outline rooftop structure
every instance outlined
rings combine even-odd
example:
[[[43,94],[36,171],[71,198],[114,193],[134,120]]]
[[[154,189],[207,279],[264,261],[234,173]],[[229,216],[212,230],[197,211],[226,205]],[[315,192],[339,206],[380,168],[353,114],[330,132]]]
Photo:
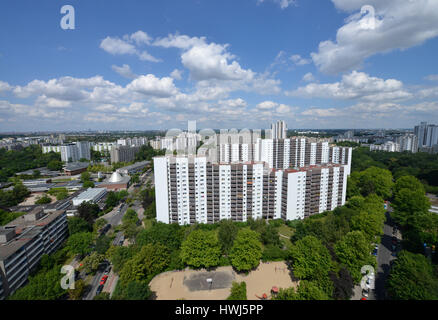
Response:
[[[73,198],[73,205],[78,207],[81,203],[86,202],[92,202],[96,203],[100,200],[106,195],[107,191],[105,188],[90,188],[78,195],[77,197]]]

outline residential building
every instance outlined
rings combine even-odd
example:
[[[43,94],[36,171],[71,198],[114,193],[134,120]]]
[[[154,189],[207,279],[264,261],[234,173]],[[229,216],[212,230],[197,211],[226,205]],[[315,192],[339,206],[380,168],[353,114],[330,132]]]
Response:
[[[130,162],[135,160],[135,155],[140,151],[140,147],[132,146],[128,146],[118,145],[117,147],[113,148],[110,152],[111,159],[111,163],[126,162]]]
[[[287,126],[285,121],[281,120],[280,120],[275,123],[271,124],[271,138],[274,139],[286,139],[287,137]]]
[[[438,127],[437,125],[429,124],[428,126],[427,122],[421,122],[420,125],[414,127],[414,133],[418,138],[418,146],[419,148],[426,147],[431,147],[436,144],[438,144]]]
[[[25,284],[30,273],[37,265],[40,259],[43,254],[50,254],[54,252],[68,236],[68,228],[66,212],[61,210],[45,213],[41,207],[37,207],[33,211],[14,220],[3,227],[0,228],[0,299],[5,298],[13,293]]]
[[[395,141],[400,147],[400,152],[407,151],[414,153],[418,152],[418,138],[416,135],[412,134],[406,134],[396,138]]]
[[[388,141],[383,144],[379,145],[373,144],[370,145],[370,151],[377,151],[396,152],[400,152],[400,144],[396,143],[392,141]]]
[[[186,156],[169,157],[154,157],[154,166],[156,197],[157,220],[166,223],[177,223],[181,225],[197,223],[216,223],[223,219],[230,219],[234,221],[245,221],[249,218],[258,219],[262,218],[269,219],[295,220],[300,219],[335,208],[345,203],[347,176],[347,165],[332,163],[328,164],[307,166],[301,168],[279,169],[270,168],[265,162],[255,161],[236,163],[209,163],[206,157]]]

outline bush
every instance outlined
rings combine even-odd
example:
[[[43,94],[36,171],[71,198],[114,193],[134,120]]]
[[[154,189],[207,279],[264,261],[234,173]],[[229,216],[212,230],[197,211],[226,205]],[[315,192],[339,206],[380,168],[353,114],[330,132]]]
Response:
[[[242,281],[241,283],[235,282],[232,283],[231,293],[227,300],[247,300],[247,293],[246,286],[246,282]]]

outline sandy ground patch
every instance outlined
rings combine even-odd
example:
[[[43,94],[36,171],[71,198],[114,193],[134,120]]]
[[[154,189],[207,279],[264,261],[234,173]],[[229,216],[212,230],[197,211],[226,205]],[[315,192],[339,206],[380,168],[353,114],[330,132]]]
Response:
[[[261,297],[265,292],[270,298],[270,291],[273,286],[280,288],[296,287],[297,283],[292,281],[285,262],[271,262],[269,263],[261,263],[256,270],[251,272],[247,275],[237,274],[230,266],[218,268],[214,271],[209,272],[204,269],[200,270],[192,270],[174,271],[163,273],[155,277],[150,283],[151,290],[155,292],[158,300],[177,300],[181,299],[190,300],[225,300],[230,294],[231,283],[230,281],[227,288],[214,289],[214,281],[212,289],[191,291],[186,284],[192,279],[199,278],[200,276],[213,278],[217,277],[217,273],[221,273],[222,277],[226,274],[235,281],[245,281],[247,286],[247,296],[248,300],[258,300],[256,295]]]
[[[21,203],[20,202],[19,206],[23,206],[34,205],[37,200],[42,197],[43,197],[44,194],[42,193],[39,194],[35,193],[36,194],[32,194]],[[50,199],[51,197],[52,203],[56,201],[57,201],[55,196],[47,194],[47,195]]]

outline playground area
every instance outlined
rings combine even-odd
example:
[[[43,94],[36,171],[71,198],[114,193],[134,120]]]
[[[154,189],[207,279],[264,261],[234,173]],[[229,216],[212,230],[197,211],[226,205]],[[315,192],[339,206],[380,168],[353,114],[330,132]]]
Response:
[[[155,292],[157,300],[224,300],[229,296],[231,287],[233,281],[240,282],[245,281],[247,288],[247,296],[248,300],[259,300],[265,294],[269,300],[272,288],[275,287],[278,289],[283,288],[296,287],[297,283],[292,281],[287,267],[284,262],[270,262],[268,263],[260,263],[257,269],[251,272],[247,275],[236,273],[231,266],[224,267],[220,267],[213,271],[199,270],[192,270],[174,271],[163,273],[155,277],[150,283],[151,290]]]

